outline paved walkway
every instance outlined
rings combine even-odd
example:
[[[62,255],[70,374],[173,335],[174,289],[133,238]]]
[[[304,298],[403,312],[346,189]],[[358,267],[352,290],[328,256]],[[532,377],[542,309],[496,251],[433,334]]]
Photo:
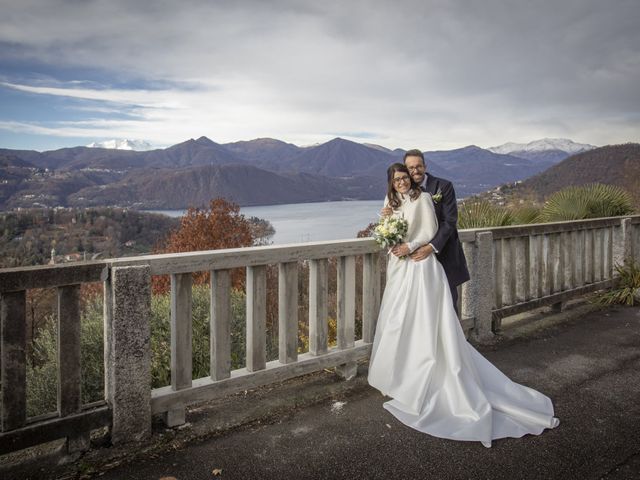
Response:
[[[640,308],[621,308],[602,312],[595,312],[523,338],[505,341],[497,346],[479,349],[487,358],[514,380],[539,390],[552,397],[561,426],[538,436],[494,441],[492,449],[486,449],[478,442],[454,442],[424,435],[404,426],[381,407],[386,398],[363,383],[347,395],[290,413],[267,424],[256,424],[177,450],[147,458],[101,473],[102,479],[229,479],[549,479],[640,479]]]

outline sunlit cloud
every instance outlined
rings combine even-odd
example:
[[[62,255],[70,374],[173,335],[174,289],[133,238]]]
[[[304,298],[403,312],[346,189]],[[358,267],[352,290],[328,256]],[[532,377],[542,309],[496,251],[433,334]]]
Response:
[[[17,90],[30,93],[59,96],[89,100],[95,100],[113,103],[119,103],[127,105],[138,105],[143,107],[160,108],[181,108],[180,104],[174,100],[172,92],[162,91],[132,90],[116,90],[110,89],[100,90],[84,88],[65,88],[21,85],[3,82],[0,85]]]
[[[167,145],[205,134],[219,143],[268,136],[299,144],[312,144],[340,136],[396,148],[448,149],[473,144],[490,147],[507,141],[523,142],[542,137],[568,137],[583,143],[602,144],[638,140],[640,125],[637,80],[640,76],[640,3],[617,3],[615,8],[595,0],[516,2],[506,8],[504,2],[490,0],[477,4],[457,0],[343,2],[339,4],[281,0],[270,2],[210,2],[195,0],[180,2],[77,2],[69,0],[0,2],[0,95],[10,91],[20,118],[0,112],[0,129],[30,128],[33,135],[92,138],[125,137]],[[15,95],[57,100],[45,123],[40,116],[41,109],[19,109]],[[72,123],[64,114],[73,110]]]

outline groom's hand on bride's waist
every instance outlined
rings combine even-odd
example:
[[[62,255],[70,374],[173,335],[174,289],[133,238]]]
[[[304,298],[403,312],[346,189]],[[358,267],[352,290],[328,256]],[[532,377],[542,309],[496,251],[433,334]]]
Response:
[[[425,259],[429,257],[433,252],[433,247],[431,244],[427,244],[418,248],[411,253],[410,258],[414,261],[420,261]]]

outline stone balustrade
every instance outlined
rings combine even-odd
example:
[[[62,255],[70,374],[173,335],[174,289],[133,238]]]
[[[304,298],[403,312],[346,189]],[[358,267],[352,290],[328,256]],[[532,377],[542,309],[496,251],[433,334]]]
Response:
[[[69,452],[87,449],[90,430],[109,426],[113,444],[141,440],[151,434],[151,415],[161,414],[170,427],[185,423],[185,408],[191,404],[332,367],[346,380],[356,375],[356,362],[368,358],[374,336],[383,282],[380,251],[372,238],[301,244],[121,258],[97,262],[0,270],[1,379],[2,395],[0,454],[64,437]],[[640,216],[460,231],[472,278],[461,289],[461,325],[469,337],[480,342],[488,340],[501,328],[502,318],[548,304],[559,308],[570,298],[608,287],[616,280],[614,266],[628,260],[640,261]],[[37,418],[26,418],[26,290],[37,288],[58,288],[58,339],[59,343],[57,412]],[[104,284],[105,401],[85,405],[80,401],[80,284],[98,281]],[[153,275],[171,275],[171,385],[150,389],[150,346],[151,279]],[[210,271],[210,376],[192,379],[192,272]],[[246,268],[246,367],[231,369],[231,271],[235,268]],[[278,360],[266,361],[267,269],[268,265],[278,265]],[[308,263],[309,352],[298,354],[299,261]],[[337,283],[336,291],[337,345],[328,346],[329,259],[335,259]],[[355,338],[356,298],[362,297],[362,338]],[[356,292],[357,265],[362,265],[361,292]]]

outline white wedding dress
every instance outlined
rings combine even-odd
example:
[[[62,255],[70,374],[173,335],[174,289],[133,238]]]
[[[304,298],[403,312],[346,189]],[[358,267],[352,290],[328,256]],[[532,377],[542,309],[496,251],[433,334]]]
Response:
[[[479,441],[488,448],[494,439],[542,433],[545,428],[553,428],[559,424],[550,399],[536,390],[513,382],[480,354],[466,340],[453,305],[450,291],[443,268],[434,254],[419,262],[389,255],[386,286],[384,291],[371,354],[368,376],[369,384],[392,398],[382,406],[403,423],[422,432],[438,437],[464,441]],[[426,244],[437,232],[437,220],[430,194],[422,194],[414,202],[406,195],[400,208],[393,215],[403,216],[410,223],[405,241]]]

